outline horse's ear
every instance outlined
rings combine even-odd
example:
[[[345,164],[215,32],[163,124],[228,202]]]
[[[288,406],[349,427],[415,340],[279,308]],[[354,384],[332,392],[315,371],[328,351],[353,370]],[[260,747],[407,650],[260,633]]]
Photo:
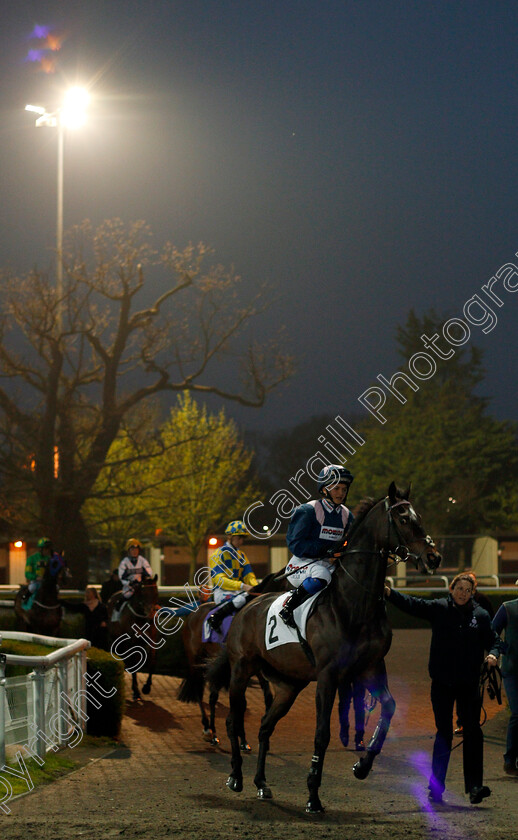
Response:
[[[155,574],[154,579],[153,577],[153,582],[155,582],[156,583],[158,579],[158,574]]]
[[[412,485],[411,482],[410,482],[407,489],[404,494],[404,499],[409,501],[410,497]]]
[[[394,504],[396,501],[397,488],[395,483],[396,482],[392,481],[389,487],[388,494],[391,504]]]

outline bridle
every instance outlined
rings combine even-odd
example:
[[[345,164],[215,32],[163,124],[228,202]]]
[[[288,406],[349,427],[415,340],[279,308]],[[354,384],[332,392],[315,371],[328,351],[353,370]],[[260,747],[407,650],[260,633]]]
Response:
[[[392,514],[393,509],[405,505],[411,508],[411,503],[407,500],[401,500],[391,504],[388,495],[384,500],[384,506],[387,513],[387,531],[386,546],[376,550],[356,548],[346,548],[339,558],[338,563],[343,572],[359,587],[370,594],[374,594],[375,590],[367,588],[355,578],[342,563],[343,558],[352,554],[368,554],[378,556],[387,563],[387,567],[409,561],[414,562],[417,568],[420,559],[427,569],[426,563],[422,558],[427,548],[436,547],[429,534],[422,538],[425,546],[419,555],[412,553],[405,544],[399,528]],[[390,543],[391,529],[395,532],[398,543],[396,548],[392,550],[388,547]],[[380,595],[377,600],[382,600],[384,596]],[[429,570],[433,575],[433,570]],[[388,563],[389,559],[393,562]]]
[[[143,614],[134,609],[131,603],[131,598],[129,598],[127,602],[127,606],[131,613],[136,617],[144,619],[148,619],[153,617],[155,605],[151,605],[149,613]],[[155,581],[140,581],[138,585],[139,589],[134,589],[132,597],[136,595],[141,593],[141,590],[147,587],[154,586],[156,591],[156,585]]]

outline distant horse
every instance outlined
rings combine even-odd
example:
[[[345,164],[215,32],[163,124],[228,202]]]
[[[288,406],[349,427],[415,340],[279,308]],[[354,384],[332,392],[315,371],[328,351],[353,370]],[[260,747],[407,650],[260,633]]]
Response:
[[[147,578],[140,582],[136,582],[132,585],[133,593],[124,603],[118,621],[111,621],[111,617],[115,604],[120,597],[121,593],[115,593],[109,600],[107,606],[109,618],[108,626],[110,634],[113,640],[112,649],[113,655],[122,659],[126,663],[123,649],[127,650],[126,660],[135,650],[135,646],[131,646],[131,640],[137,640],[138,648],[146,650],[146,658],[145,663],[148,667],[148,677],[142,688],[142,693],[148,695],[151,690],[155,659],[155,648],[144,641],[145,635],[149,635],[152,640],[156,634],[154,616],[160,607],[158,600],[157,575],[151,579]],[[139,691],[137,673],[128,668],[132,674],[132,683],[133,699],[138,700],[142,699]],[[126,635],[125,641],[119,638]]]
[[[308,620],[306,651],[299,645],[291,643],[267,649],[265,640],[267,613],[275,597],[266,596],[245,606],[234,620],[228,636],[226,649],[209,670],[209,676],[216,685],[223,685],[230,666],[228,732],[232,749],[231,773],[226,785],[233,791],[242,791],[242,759],[236,734],[242,729],[245,690],[250,678],[260,672],[277,686],[272,705],[262,718],[259,734],[259,753],[254,781],[259,799],[269,799],[272,795],[265,778],[265,765],[271,736],[278,721],[288,712],[299,693],[311,681],[316,681],[316,703],[317,719],[313,756],[307,782],[309,797],[306,808],[307,813],[321,813],[323,809],[319,796],[324,758],[330,738],[330,719],[338,682],[360,679],[381,704],[381,717],[366,752],[354,766],[357,778],[365,778],[384,742],[395,706],[387,687],[384,660],[390,646],[392,633],[387,620],[383,597],[384,583],[389,556],[398,560],[414,559],[427,574],[439,566],[441,558],[408,499],[408,491],[402,494],[392,482],[386,497],[377,502],[369,500],[364,503],[349,533],[347,547],[335,570],[330,583],[318,600],[316,609]],[[275,632],[275,618],[271,616],[268,629],[269,636]]]
[[[32,603],[29,609],[24,609],[22,605],[24,596],[29,588],[22,584],[15,598],[14,605],[15,613],[22,625],[28,632],[56,637],[59,633],[62,614],[62,608],[58,600],[59,590],[59,583],[62,577],[69,575],[64,559],[56,554],[46,562],[43,575],[40,581],[40,585],[33,597]]]
[[[215,713],[219,693],[219,689],[209,683],[209,718],[206,712],[203,699],[206,679],[205,672],[206,661],[215,656],[220,649],[220,644],[202,641],[202,632],[203,624],[209,612],[215,608],[213,601],[200,605],[183,620],[182,639],[188,663],[189,673],[180,685],[177,696],[178,701],[189,703],[198,703],[202,715],[203,738],[213,745],[219,745],[219,740],[216,734]],[[276,573],[270,573],[257,585],[250,590],[253,596],[268,592],[281,592],[287,590],[288,585],[285,579],[276,582]],[[263,692],[266,709],[270,706],[273,699],[268,682],[259,672],[257,676]],[[239,734],[242,750],[246,752],[250,751],[244,731]]]

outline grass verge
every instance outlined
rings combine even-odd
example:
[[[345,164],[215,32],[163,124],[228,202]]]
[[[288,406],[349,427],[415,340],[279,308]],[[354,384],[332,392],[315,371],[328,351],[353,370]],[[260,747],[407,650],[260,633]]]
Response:
[[[21,751],[32,787],[28,784],[28,780],[19,777],[21,772],[20,764],[15,757],[11,757],[4,766],[17,772],[18,778],[11,774],[0,770],[0,778],[4,778],[9,781],[12,789],[12,797],[27,793],[30,790],[38,788],[85,766],[120,746],[118,742],[106,737],[99,738],[85,735],[80,744],[74,750],[65,748],[56,753],[48,751],[41,767],[33,758],[29,758]]]

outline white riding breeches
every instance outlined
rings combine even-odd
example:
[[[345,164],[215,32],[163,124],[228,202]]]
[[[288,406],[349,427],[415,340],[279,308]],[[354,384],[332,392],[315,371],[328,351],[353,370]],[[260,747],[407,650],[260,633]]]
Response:
[[[215,587],[213,591],[214,593],[214,600],[215,604],[219,605],[232,599],[232,601],[236,609],[240,609],[245,604],[247,599],[245,592],[224,590],[219,587]]]
[[[299,558],[293,556],[286,567],[286,573],[290,573],[287,578],[290,584],[296,588],[307,578],[316,578],[325,581],[326,586],[331,580],[331,576],[335,569],[334,564],[325,560],[320,560],[313,562],[307,560],[309,559]]]

